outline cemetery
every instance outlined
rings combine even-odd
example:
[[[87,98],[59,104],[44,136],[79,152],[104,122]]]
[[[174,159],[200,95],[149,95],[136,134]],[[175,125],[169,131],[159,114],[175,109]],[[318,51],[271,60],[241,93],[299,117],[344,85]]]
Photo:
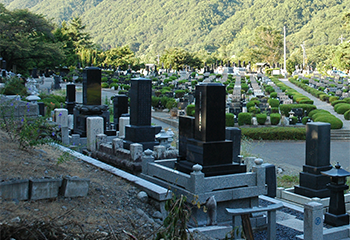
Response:
[[[156,70],[153,65],[141,72],[103,70],[99,67],[87,67],[82,70],[82,82],[66,83],[60,78],[30,78],[24,83],[30,95],[22,100],[18,97],[1,96],[1,118],[6,126],[20,122],[35,122],[35,118],[46,119],[42,131],[46,133],[46,138],[39,134],[36,138],[28,128],[27,136],[19,136],[26,148],[46,141],[63,152],[99,169],[113,174],[134,184],[141,192],[137,195],[139,200],[155,202],[158,215],[157,224],[168,221],[172,213],[168,206],[173,200],[191,208],[191,215],[185,222],[190,230],[218,239],[224,239],[227,233],[233,238],[257,236],[263,232],[265,239],[276,239],[278,225],[291,230],[294,239],[345,239],[350,237],[349,219],[350,205],[350,193],[344,194],[348,187],[350,173],[339,164],[333,166],[330,161],[331,129],[342,128],[343,122],[334,116],[334,122],[318,121],[319,114],[327,114],[313,105],[313,101],[281,82],[278,77],[240,71],[232,73],[226,69],[231,67],[229,62],[220,75],[216,72],[217,66],[205,67],[201,73],[186,69],[175,73],[167,69]],[[267,131],[266,138],[271,137],[273,129],[277,131],[275,139],[304,139],[306,144],[305,161],[299,174],[299,185],[285,189],[277,186],[276,167],[260,158],[250,157],[241,155],[242,136],[255,136],[264,139],[263,131]],[[23,180],[28,196],[23,198],[8,194],[9,182],[0,183],[0,195],[2,199],[36,200],[33,184],[42,180]],[[152,112],[164,112],[176,122],[176,132],[152,124]],[[56,192],[44,198],[60,198],[58,194],[65,194],[68,180],[79,180],[79,178],[50,179],[55,190],[39,190],[43,192]],[[92,181],[84,177],[82,183],[86,187],[83,195],[76,195],[83,199],[90,196]],[[332,100],[345,105],[349,104],[347,96],[343,90],[341,96],[335,96]],[[297,218],[289,225],[279,218],[284,214],[292,218],[290,212],[302,217]],[[65,97],[53,94],[54,89],[64,88]],[[103,91],[112,91],[112,97],[103,99]],[[310,81],[307,89],[316,81]],[[70,200],[76,196],[66,195]],[[346,91],[347,83],[341,87]],[[82,101],[77,101],[79,93]],[[303,228],[293,226],[300,224]],[[71,192],[80,192],[76,189]]]

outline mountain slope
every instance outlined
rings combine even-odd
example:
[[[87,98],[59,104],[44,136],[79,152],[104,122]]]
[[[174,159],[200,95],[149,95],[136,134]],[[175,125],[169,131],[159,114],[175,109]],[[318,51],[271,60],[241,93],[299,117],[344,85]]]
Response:
[[[49,19],[53,17],[55,22],[60,23],[68,20],[75,16],[81,16],[83,23],[87,25],[87,29],[95,42],[105,48],[119,46],[128,44],[132,50],[143,54],[154,55],[161,54],[163,50],[172,47],[182,47],[192,51],[203,49],[211,51],[227,45],[227,51],[231,54],[239,54],[248,45],[254,29],[261,25],[270,25],[283,31],[283,26],[287,26],[287,39],[294,46],[298,47],[305,40],[309,46],[324,44],[338,44],[337,40],[342,34],[346,39],[350,35],[341,28],[343,12],[350,11],[350,0],[210,0],[146,0],[142,1],[128,0],[0,0],[0,2],[10,9],[25,7],[34,12],[46,15]]]

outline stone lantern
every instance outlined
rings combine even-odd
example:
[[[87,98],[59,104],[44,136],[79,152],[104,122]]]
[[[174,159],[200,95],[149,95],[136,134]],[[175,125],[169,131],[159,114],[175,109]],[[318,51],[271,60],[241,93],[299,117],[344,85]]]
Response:
[[[158,144],[165,146],[167,148],[171,147],[170,146],[170,142],[171,144],[172,139],[172,135],[169,134],[169,132],[165,132],[165,130],[161,130],[157,135],[155,135],[156,140],[160,143]],[[170,139],[171,139],[171,141],[169,141]]]
[[[346,213],[344,195],[344,190],[347,190],[349,188],[346,184],[346,177],[350,176],[349,172],[341,168],[339,162],[334,166],[336,167],[329,170],[320,173],[331,178],[331,182],[326,186],[330,191],[330,198],[329,211],[325,215],[325,223],[338,227],[338,226],[349,225],[349,215]]]

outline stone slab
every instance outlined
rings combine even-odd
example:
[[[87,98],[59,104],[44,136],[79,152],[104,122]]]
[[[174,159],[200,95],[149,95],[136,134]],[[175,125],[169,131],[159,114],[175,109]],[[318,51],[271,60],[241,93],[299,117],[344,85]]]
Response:
[[[24,200],[28,200],[29,196],[29,180],[14,180],[16,181],[5,182],[1,182],[0,185],[0,197],[4,199],[11,199]]]
[[[87,196],[89,188],[90,182],[90,180],[89,179],[85,179],[74,177],[65,177],[62,182],[62,185],[60,189],[60,195],[64,196],[65,197],[72,197],[70,198],[77,197],[83,197]]]
[[[61,187],[62,183],[62,179],[34,179],[29,181],[30,194],[29,199],[32,200],[49,199],[58,197],[59,189]]]

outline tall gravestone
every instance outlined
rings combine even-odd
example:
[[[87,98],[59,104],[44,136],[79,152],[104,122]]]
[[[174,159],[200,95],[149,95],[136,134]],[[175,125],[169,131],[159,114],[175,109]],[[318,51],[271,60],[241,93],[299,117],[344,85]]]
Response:
[[[196,164],[202,165],[203,169],[202,172],[206,174],[206,176],[221,175],[245,172],[247,167],[245,165],[233,162],[233,142],[230,140],[225,140],[225,86],[220,83],[203,83],[196,86],[195,99],[196,97],[193,138],[188,138],[186,144],[186,160],[181,159],[181,152],[177,164],[177,170],[187,173],[192,172],[192,166]],[[184,143],[180,141],[180,146]],[[187,123],[188,127],[191,123]]]
[[[125,95],[117,95],[113,97],[113,106],[114,122],[114,126],[116,130],[119,130],[119,118],[120,118],[122,114],[124,114],[128,113],[128,97]]]
[[[76,104],[76,86],[73,84],[67,84],[66,87],[66,107],[68,111],[68,114],[73,114],[73,111]]]
[[[77,104],[73,110],[74,118],[74,126],[73,133],[78,134],[82,137],[86,137],[87,131],[87,126],[86,122],[88,117],[96,116],[97,117],[102,117],[104,121],[104,133],[107,135],[116,135],[116,130],[109,130],[109,113],[107,105],[101,105],[101,69],[96,67],[88,67],[83,70],[83,104]]]
[[[130,125],[125,126],[125,136],[123,146],[126,149],[130,149],[130,144],[134,143],[138,143],[143,145],[143,150],[149,149],[153,149],[154,146],[158,144],[155,140],[155,135],[159,129],[159,128],[151,125],[151,103],[152,87],[152,83],[150,79],[142,78],[131,79],[131,87],[129,92],[130,100]]]
[[[329,171],[332,167],[330,163],[330,131],[331,127],[329,123],[315,122],[313,123],[308,123],[306,126],[306,159],[305,164],[303,167],[303,171],[300,173],[299,186],[295,186],[295,193],[312,198],[313,197],[325,198],[330,196],[330,192],[327,188],[326,185],[330,182],[330,178],[321,174],[321,171]]]

